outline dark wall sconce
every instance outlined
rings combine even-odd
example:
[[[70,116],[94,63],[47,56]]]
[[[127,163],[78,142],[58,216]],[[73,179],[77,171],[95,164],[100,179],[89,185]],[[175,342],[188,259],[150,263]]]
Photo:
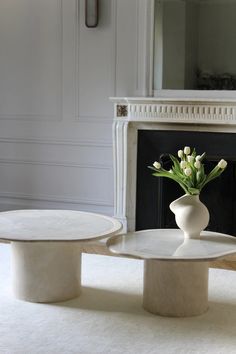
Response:
[[[97,27],[98,23],[98,16],[99,0],[85,0],[85,23],[86,27],[90,28],[94,28]]]

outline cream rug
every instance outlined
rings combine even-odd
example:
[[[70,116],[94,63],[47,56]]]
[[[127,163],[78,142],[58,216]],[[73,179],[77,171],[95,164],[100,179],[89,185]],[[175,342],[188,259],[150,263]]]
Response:
[[[182,354],[210,353],[227,354],[236,353],[236,272],[221,270],[210,270],[210,287],[209,291],[210,309],[206,314],[198,317],[181,319],[160,317],[148,313],[142,309],[142,262],[135,260],[92,255],[83,255],[83,293],[81,297],[67,302],[54,304],[33,304],[14,299],[11,293],[10,280],[10,245],[0,244],[0,354],[87,354],[98,353],[111,354],[115,353]]]

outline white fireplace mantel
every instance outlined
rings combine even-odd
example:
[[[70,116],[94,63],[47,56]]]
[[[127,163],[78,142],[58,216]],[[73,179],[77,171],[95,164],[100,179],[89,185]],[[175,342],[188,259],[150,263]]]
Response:
[[[165,96],[156,98],[154,97],[111,98],[114,105],[113,140],[114,151],[115,199],[115,205],[114,216],[123,223],[123,232],[135,230],[136,198],[137,141],[137,133],[139,129],[168,130],[201,131],[236,133],[236,96],[233,91],[230,98],[222,93],[220,98],[210,97],[212,96],[204,97],[205,93],[201,96],[196,94],[196,97],[180,95],[175,97]]]

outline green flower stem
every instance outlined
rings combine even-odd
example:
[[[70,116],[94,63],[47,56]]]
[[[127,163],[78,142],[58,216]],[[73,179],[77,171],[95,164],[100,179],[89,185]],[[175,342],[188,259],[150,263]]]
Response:
[[[164,177],[166,177],[173,180],[177,182],[185,192],[187,194],[189,194],[188,190],[182,181],[176,176],[169,172],[165,170],[163,171],[154,173],[153,176]]]
[[[212,170],[208,175],[205,174],[204,165],[202,162],[206,154],[198,155],[198,159],[196,160],[197,153],[194,148],[191,155],[181,154],[180,159],[179,159],[172,155],[169,156],[173,164],[170,171],[168,171],[161,167],[161,163],[153,163],[157,167],[147,166],[154,171],[153,175],[159,177],[165,177],[173,180],[179,184],[186,194],[193,195],[199,195],[203,187],[208,183],[214,179],[221,175],[228,163],[224,160],[221,160]],[[192,156],[192,158],[188,162],[188,156]],[[196,164],[197,161],[200,161],[201,163]],[[219,166],[225,167],[223,168]],[[185,163],[182,162],[185,161]]]
[[[225,170],[223,169],[222,169],[217,166],[215,166],[215,167],[209,174],[206,178],[201,188],[202,188],[208,183],[219,176],[220,176],[220,174]]]

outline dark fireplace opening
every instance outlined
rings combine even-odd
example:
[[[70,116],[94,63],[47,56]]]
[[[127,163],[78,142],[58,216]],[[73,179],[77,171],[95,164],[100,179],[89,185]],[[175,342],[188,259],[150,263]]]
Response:
[[[178,150],[186,146],[194,147],[199,155],[206,151],[207,156],[204,162],[206,172],[210,171],[218,162],[222,158],[228,161],[228,166],[222,175],[205,186],[201,193],[200,198],[207,207],[210,214],[210,220],[207,230],[230,234],[236,236],[236,134],[228,133],[219,133],[203,132],[138,130],[137,176],[136,213],[136,230],[141,230],[155,228],[177,228],[174,215],[169,208],[169,204],[174,200],[184,194],[184,192],[179,185],[175,182],[166,178],[161,178],[152,176],[152,171],[146,166],[151,166],[154,161],[161,161],[164,168],[168,169],[172,166],[168,156],[170,154],[176,155]]]

